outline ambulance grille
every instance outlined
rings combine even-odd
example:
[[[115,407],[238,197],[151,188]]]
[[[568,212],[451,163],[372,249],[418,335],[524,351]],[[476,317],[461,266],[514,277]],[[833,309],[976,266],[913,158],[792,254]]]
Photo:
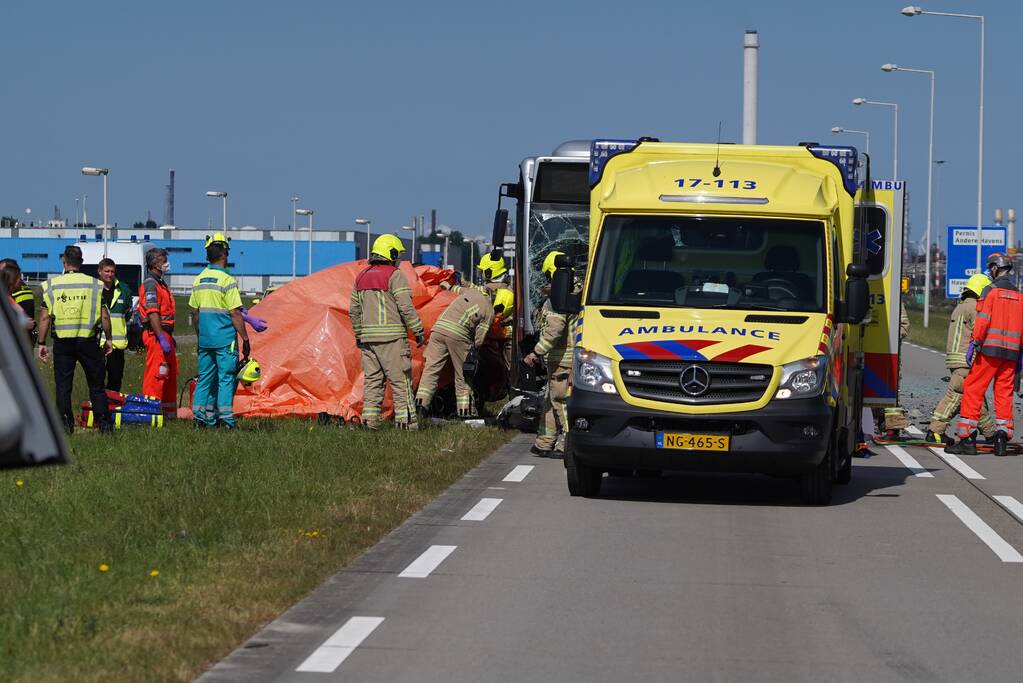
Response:
[[[768,388],[773,372],[772,366],[751,364],[697,361],[630,360],[620,362],[619,370],[626,389],[631,396],[661,402],[690,405],[711,405],[753,402],[761,399]],[[710,383],[705,392],[695,395],[683,391],[681,378],[683,373],[694,366],[705,371]],[[700,380],[706,376],[697,371]]]

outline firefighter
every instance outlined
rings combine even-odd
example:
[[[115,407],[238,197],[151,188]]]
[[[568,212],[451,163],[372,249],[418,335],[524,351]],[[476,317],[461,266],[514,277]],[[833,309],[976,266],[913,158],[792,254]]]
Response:
[[[968,361],[975,350],[976,356],[964,383],[958,431],[960,441],[947,449],[950,453],[976,455],[976,437],[984,396],[989,385],[994,383],[994,406],[995,416],[994,455],[1006,456],[1008,442],[1013,436],[1013,402],[1014,380],[1018,367],[1023,329],[1023,298],[1009,275],[1012,269],[1012,262],[1005,254],[995,253],[988,257],[986,264],[993,283],[983,289],[977,303],[977,316],[973,331],[971,347],[967,353]]]
[[[362,422],[369,429],[379,429],[381,422],[381,410],[387,382],[391,384],[396,427],[408,429],[418,429],[417,415],[413,405],[412,367],[408,333],[414,335],[417,347],[422,347],[425,342],[423,325],[413,304],[410,284],[396,265],[405,248],[401,240],[393,234],[383,234],[374,241],[367,267],[357,277],[351,296],[349,313],[357,344],[361,350],[364,379]]]
[[[111,258],[102,258],[98,264],[97,269],[98,278],[103,283],[102,304],[109,311],[111,326],[111,336],[112,352],[106,356],[106,364],[105,371],[106,379],[105,388],[115,392],[121,392],[125,359],[125,349],[127,349],[127,316],[131,311],[132,297],[130,289],[116,278],[116,264]],[[108,338],[102,334],[99,341],[102,346]]]
[[[194,280],[189,301],[197,337],[198,373],[193,396],[193,418],[196,426],[234,428],[236,424],[233,412],[233,402],[239,368],[249,363],[250,344],[244,318],[244,311],[237,282],[227,271],[229,240],[220,232],[207,237],[205,245],[208,266]],[[241,341],[242,358],[240,362],[237,353],[239,336]]]
[[[946,366],[950,372],[949,384],[945,394],[932,414],[927,440],[932,443],[941,445],[946,443],[945,433],[950,421],[959,411],[963,390],[963,385],[969,369],[966,357],[976,319],[977,300],[984,288],[991,284],[990,278],[983,274],[974,274],[965,284],[959,302],[951,315],[946,348]],[[989,407],[985,399],[979,426],[981,432],[985,437],[992,438],[995,430]]]
[[[11,258],[0,259],[0,272],[11,273],[13,284],[9,289],[9,294],[27,318],[26,328],[30,344],[34,346],[36,325],[35,316],[35,298],[33,290],[24,284],[20,267],[17,261]]]
[[[178,363],[173,335],[175,324],[176,306],[174,298],[164,278],[170,272],[167,251],[161,248],[154,248],[146,252],[147,273],[140,286],[138,308],[144,324],[143,339],[145,350],[145,363],[142,386],[144,395],[160,399],[165,420],[176,419]]]
[[[53,351],[56,403],[60,417],[69,434],[74,430],[74,415],[71,398],[76,364],[81,364],[87,381],[92,413],[101,432],[111,431],[113,427],[103,386],[104,364],[104,353],[109,354],[113,348],[108,340],[101,348],[96,341],[97,328],[101,328],[109,341],[111,336],[110,315],[102,303],[102,282],[80,272],[83,261],[81,248],[69,244],[61,255],[65,270],[62,275],[48,278],[42,287],[42,300],[37,349],[37,356],[44,364],[49,361],[50,354],[46,346],[47,333],[52,326],[55,336]]]
[[[514,297],[509,289],[497,289],[492,298],[473,288],[466,288],[448,305],[433,327],[425,354],[425,363],[416,399],[419,411],[424,412],[429,408],[437,388],[440,375],[450,359],[453,369],[457,416],[462,417],[472,417],[471,389],[465,378],[465,362],[471,349],[480,347],[492,325],[495,315],[512,308]]]
[[[532,367],[544,356],[548,377],[544,403],[544,415],[531,452],[542,457],[564,452],[563,438],[568,429],[567,405],[573,361],[573,344],[571,333],[575,316],[558,313],[551,308],[550,301],[546,299],[541,310],[538,341],[533,351],[522,359],[525,364]],[[562,252],[552,251],[545,258],[542,270],[549,283],[555,271],[555,260]]]

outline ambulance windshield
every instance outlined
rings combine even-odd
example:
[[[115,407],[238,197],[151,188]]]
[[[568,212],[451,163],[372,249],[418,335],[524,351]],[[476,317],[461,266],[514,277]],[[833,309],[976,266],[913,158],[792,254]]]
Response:
[[[826,311],[826,295],[824,225],[821,221],[762,218],[659,216],[613,216],[606,218],[596,253],[588,304],[820,312]]]

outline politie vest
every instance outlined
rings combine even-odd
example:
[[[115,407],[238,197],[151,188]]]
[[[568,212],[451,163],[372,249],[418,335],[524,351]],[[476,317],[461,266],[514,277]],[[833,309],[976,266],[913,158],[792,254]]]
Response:
[[[101,317],[102,282],[78,271],[48,278],[42,285],[43,300],[54,319],[53,329],[56,337],[61,339],[76,338],[88,338],[94,336]]]

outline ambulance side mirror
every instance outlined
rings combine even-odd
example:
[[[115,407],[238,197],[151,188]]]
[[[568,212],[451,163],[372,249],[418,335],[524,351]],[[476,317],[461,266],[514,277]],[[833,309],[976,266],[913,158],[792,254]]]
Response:
[[[576,314],[581,306],[581,294],[574,293],[574,274],[571,264],[571,260],[566,256],[558,256],[555,261],[556,268],[551,283],[550,300],[552,308],[555,312],[565,314]]]
[[[845,290],[844,310],[841,318],[844,323],[859,324],[865,320],[869,313],[869,284],[867,280],[869,269],[865,264],[850,264],[847,268],[847,278]]]

